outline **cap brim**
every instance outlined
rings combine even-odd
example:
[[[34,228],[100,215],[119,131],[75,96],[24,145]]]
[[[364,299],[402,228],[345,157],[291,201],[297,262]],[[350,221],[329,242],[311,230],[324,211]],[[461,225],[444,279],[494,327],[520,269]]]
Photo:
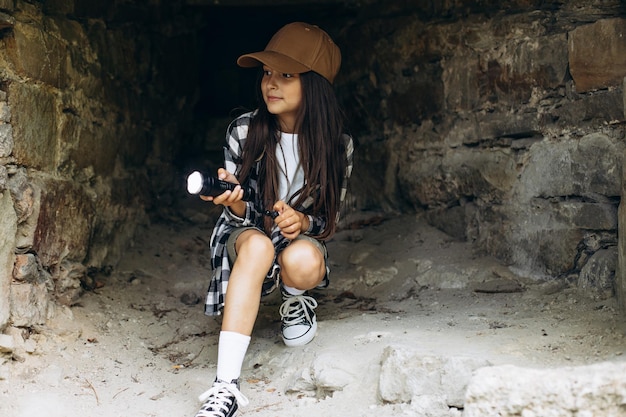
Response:
[[[282,73],[295,74],[311,71],[311,69],[304,65],[280,53],[272,51],[261,51],[261,52],[246,54],[239,57],[236,63],[240,66],[246,68],[256,67],[262,65],[266,65],[271,68]]]

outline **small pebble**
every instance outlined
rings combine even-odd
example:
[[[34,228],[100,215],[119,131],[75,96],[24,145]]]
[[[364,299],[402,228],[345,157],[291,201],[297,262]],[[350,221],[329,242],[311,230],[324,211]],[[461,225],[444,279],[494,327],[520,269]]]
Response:
[[[199,303],[200,302],[200,298],[196,293],[192,292],[186,292],[181,295],[180,300],[183,304],[188,305],[195,305]]]

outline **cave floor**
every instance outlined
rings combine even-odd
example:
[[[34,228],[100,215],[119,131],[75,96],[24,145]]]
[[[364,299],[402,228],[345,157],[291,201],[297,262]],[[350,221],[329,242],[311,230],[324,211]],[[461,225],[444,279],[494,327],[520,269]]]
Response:
[[[486,360],[495,365],[508,364],[529,367],[567,367],[607,361],[625,361],[626,348],[626,321],[614,298],[602,299],[561,281],[532,279],[515,273],[492,259],[475,254],[469,243],[457,242],[413,216],[390,218],[368,215],[358,219],[328,243],[333,269],[330,289],[315,291],[319,326],[317,337],[304,348],[287,348],[280,342],[278,309],[280,301],[276,293],[264,298],[243,370],[242,391],[251,401],[241,412],[241,416],[295,416],[312,414],[354,416],[411,415],[409,404],[387,404],[379,401],[377,389],[382,351],[388,346],[400,346],[427,356],[469,356]],[[0,415],[15,417],[42,415],[49,417],[194,416],[199,406],[197,397],[208,388],[215,375],[219,318],[204,316],[202,306],[209,275],[208,244],[212,227],[204,217],[190,216],[194,221],[175,219],[143,228],[121,262],[109,276],[96,277],[96,289],[86,292],[74,307],[57,307],[50,323],[29,336],[27,353],[11,362],[9,375],[0,381]],[[294,382],[316,359],[324,356],[332,359],[348,380],[343,389],[314,396]],[[461,415],[461,411],[450,409],[450,415]]]

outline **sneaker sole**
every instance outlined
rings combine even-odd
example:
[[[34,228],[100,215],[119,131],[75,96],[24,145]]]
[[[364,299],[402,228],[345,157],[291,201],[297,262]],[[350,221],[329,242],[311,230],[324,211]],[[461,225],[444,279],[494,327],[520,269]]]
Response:
[[[318,322],[314,321],[309,331],[303,335],[297,338],[291,339],[286,339],[283,335],[282,338],[286,346],[291,347],[296,347],[303,346],[307,344],[312,341],[315,336],[317,332],[317,323]]]

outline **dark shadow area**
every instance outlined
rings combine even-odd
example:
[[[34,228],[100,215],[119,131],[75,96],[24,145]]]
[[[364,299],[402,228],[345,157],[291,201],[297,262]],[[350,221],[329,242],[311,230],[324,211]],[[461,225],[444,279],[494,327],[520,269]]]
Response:
[[[253,69],[244,69],[237,66],[236,61],[239,56],[246,53],[263,50],[272,35],[282,26],[292,21],[304,21],[319,25],[334,36],[333,31],[337,24],[355,13],[355,9],[347,8],[343,9],[335,5],[321,5],[313,7],[277,6],[268,5],[259,7],[203,7],[198,9],[206,23],[199,37],[202,41],[199,45],[198,56],[199,68],[198,102],[194,110],[195,131],[190,143],[181,143],[181,166],[197,163],[207,163],[204,158],[218,147],[220,151],[227,122],[240,112],[256,108],[255,95],[260,71]],[[219,159],[213,162],[221,163],[222,154],[218,153],[209,156]],[[219,138],[205,136],[216,133],[220,134]]]
[[[253,94],[258,74],[253,70],[240,69],[236,64],[237,57],[245,53],[262,50],[275,32],[285,24],[295,21],[304,21],[319,25],[333,35],[333,29],[343,20],[356,12],[352,9],[342,9],[335,5],[322,5],[313,7],[276,6],[250,7],[211,7],[201,10],[206,18],[206,25],[202,34],[203,42],[199,55],[201,82],[199,86],[201,97],[198,107],[198,116],[228,116],[232,110],[238,107],[254,107]]]
[[[214,172],[223,164],[222,147],[228,123],[239,114],[257,108],[256,91],[261,70],[240,68],[235,62],[241,54],[263,50],[271,37],[281,26],[294,21],[305,21],[320,26],[335,38],[342,22],[356,15],[358,11],[352,6],[341,7],[337,5],[291,6],[272,6],[269,1],[267,6],[243,7],[208,6],[195,8],[205,22],[198,37],[197,62],[198,84],[195,97],[189,99],[197,101],[192,114],[193,122],[179,138],[178,157],[174,160],[179,184],[183,184],[189,172],[198,169]],[[186,207],[197,205],[197,197],[186,194],[182,189],[173,197]],[[184,62],[173,62],[173,66],[188,65]]]

